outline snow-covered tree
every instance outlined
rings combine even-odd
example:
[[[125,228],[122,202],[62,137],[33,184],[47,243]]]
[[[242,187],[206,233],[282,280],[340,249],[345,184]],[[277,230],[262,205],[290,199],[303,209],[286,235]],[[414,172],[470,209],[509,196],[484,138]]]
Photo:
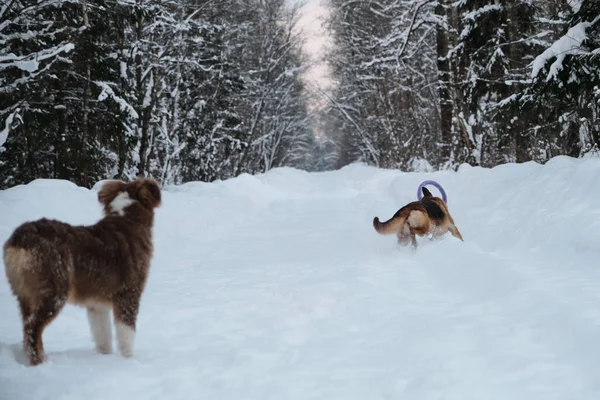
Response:
[[[527,137],[535,144],[534,150],[539,153],[534,155],[537,159],[546,160],[558,154],[566,154],[574,157],[578,157],[590,152],[597,152],[600,145],[600,105],[598,98],[600,83],[600,0],[585,0],[580,2],[570,2],[571,12],[566,14],[567,30],[534,59],[531,68],[531,76],[533,83],[517,96],[516,104],[520,107],[521,114],[533,116],[526,132]]]
[[[115,65],[102,42],[108,28],[108,14],[104,2],[98,1],[93,13],[86,2],[68,1],[51,1],[37,2],[24,0],[5,3],[0,12],[0,34],[2,38],[0,49],[2,64],[0,105],[6,152],[0,154],[0,180],[4,186],[38,177],[51,177],[71,180],[84,185],[89,184],[88,173],[92,181],[108,173],[111,156],[105,145],[107,137],[101,129],[114,123],[114,114],[104,108],[109,106],[93,101],[100,91],[91,83],[94,79],[107,80],[113,74]]]
[[[91,187],[98,179],[113,178],[131,179],[139,175],[155,177],[163,183],[178,183],[183,181],[224,179],[243,172],[257,172],[281,165],[302,166],[310,151],[310,121],[306,107],[307,99],[298,75],[304,68],[299,38],[291,34],[295,17],[281,0],[248,1],[238,0],[131,1],[127,0],[52,0],[42,1],[12,0],[0,7],[0,149],[0,186],[7,186],[40,177],[67,179]]]
[[[435,168],[453,168],[465,161],[475,165],[491,166],[506,162],[548,159],[538,156],[546,136],[555,137],[554,154],[576,154],[567,150],[568,135],[551,133],[551,129],[541,129],[552,101],[539,96],[542,92],[554,98],[556,110],[570,110],[560,105],[567,100],[577,112],[562,112],[557,120],[565,130],[567,119],[593,121],[594,72],[568,82],[575,93],[582,83],[587,88],[578,99],[558,96],[556,92],[540,90],[540,79],[532,81],[530,65],[536,56],[552,45],[555,35],[560,32],[573,7],[588,11],[589,32],[595,32],[596,2],[532,0],[456,0],[414,1],[388,0],[373,2],[333,0],[331,24],[336,45],[330,61],[337,85],[328,107],[329,118],[335,121],[338,132],[333,138],[339,147],[340,154],[339,165],[358,160],[381,166],[409,169],[428,163]],[[577,132],[581,148],[587,151],[592,148],[595,137],[593,122],[585,122]],[[591,33],[582,47],[588,56],[580,71],[597,71],[594,39]],[[519,109],[525,104],[538,104],[539,108]]]
[[[68,37],[62,36],[60,41],[55,38],[60,34],[60,28],[38,17],[46,14],[63,2],[58,1],[36,3],[29,1],[15,1],[4,2],[0,7],[0,74],[0,117],[3,123],[0,127],[0,150],[6,142],[11,131],[23,123],[22,115],[30,109],[23,94],[27,86],[46,77],[52,66],[73,49],[74,45]]]
[[[456,158],[458,162],[468,161],[474,164],[490,166],[509,161],[516,161],[516,141],[522,127],[496,111],[501,101],[507,98],[525,83],[524,70],[529,61],[528,52],[535,44],[535,36],[532,31],[534,12],[533,3],[528,0],[466,0],[453,4],[454,20],[453,25],[457,34],[454,47],[450,49],[449,58],[453,72],[454,83],[453,110]]]
[[[337,83],[329,108],[331,117],[338,120],[340,135],[340,164],[359,160],[381,166],[406,168],[422,159],[438,162],[436,151],[440,146],[438,98],[436,83],[435,25],[438,20],[434,15],[436,1],[411,1],[390,0],[381,2],[355,2],[333,1],[331,23],[336,50],[329,59]]]

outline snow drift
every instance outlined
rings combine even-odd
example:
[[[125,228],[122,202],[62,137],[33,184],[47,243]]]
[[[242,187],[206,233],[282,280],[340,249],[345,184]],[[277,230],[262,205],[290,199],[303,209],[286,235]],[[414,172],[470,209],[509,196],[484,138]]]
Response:
[[[504,165],[491,169],[461,167],[458,172],[410,173],[353,165],[336,172],[310,173],[285,168],[210,184],[194,182],[165,188],[155,227],[155,256],[140,313],[134,359],[127,360],[116,354],[95,354],[84,310],[68,305],[44,333],[48,362],[36,368],[25,367],[21,346],[21,327],[17,306],[3,275],[0,285],[0,399],[178,399],[199,398],[222,399],[474,399],[598,399],[600,395],[600,345],[600,272],[598,268],[600,227],[600,160],[557,157],[543,166],[533,163]],[[0,242],[4,242],[16,225],[43,216],[75,224],[93,224],[102,214],[94,191],[61,181],[40,180],[0,192]],[[425,179],[435,179],[446,188],[450,210],[465,239],[464,244],[449,235],[434,243],[422,238],[417,252],[397,247],[394,238],[377,235],[371,226],[372,217],[387,218],[415,196],[415,188]]]

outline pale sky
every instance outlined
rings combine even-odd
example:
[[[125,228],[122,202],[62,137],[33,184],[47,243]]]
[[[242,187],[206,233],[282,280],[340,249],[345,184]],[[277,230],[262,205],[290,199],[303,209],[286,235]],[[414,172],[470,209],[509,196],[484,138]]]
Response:
[[[326,6],[328,0],[304,0],[304,4],[300,11],[300,18],[298,22],[298,27],[306,38],[305,51],[309,57],[311,65],[305,76],[305,80],[309,90],[313,90],[317,88],[326,91],[331,87],[331,80],[326,66],[322,59],[326,55],[331,42],[324,25],[328,10]]]

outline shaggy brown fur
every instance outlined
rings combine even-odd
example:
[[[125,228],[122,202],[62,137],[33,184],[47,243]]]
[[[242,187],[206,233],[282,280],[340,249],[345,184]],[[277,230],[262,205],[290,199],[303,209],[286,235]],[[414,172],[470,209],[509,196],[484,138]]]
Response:
[[[427,235],[431,233],[434,237],[440,236],[450,231],[452,235],[458,238],[462,241],[463,239],[450,214],[444,201],[437,197],[433,197],[429,190],[424,187],[422,189],[424,197],[419,201],[412,202],[398,210],[392,218],[385,222],[381,223],[378,217],[373,218],[373,225],[376,231],[383,235],[392,234],[396,234],[401,244],[407,244],[409,239],[415,249],[417,246],[416,235],[423,236]]]
[[[54,220],[43,219],[25,223],[18,227],[4,245],[3,250],[6,276],[19,305],[23,321],[24,349],[32,366],[44,361],[43,331],[62,309],[65,303],[69,302],[86,307],[94,341],[99,352],[112,353],[112,331],[110,323],[110,308],[113,310],[120,353],[127,357],[131,356],[135,327],[141,296],[145,286],[153,250],[152,235],[154,208],[160,206],[161,194],[158,183],[149,179],[139,179],[129,183],[110,181],[104,184],[98,194],[98,199],[104,208],[104,217],[93,226],[74,226]]]

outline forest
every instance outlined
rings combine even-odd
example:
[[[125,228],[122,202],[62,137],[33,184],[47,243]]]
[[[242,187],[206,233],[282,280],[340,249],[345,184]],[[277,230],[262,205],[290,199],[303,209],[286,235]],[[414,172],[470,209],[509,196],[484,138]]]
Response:
[[[327,130],[335,134],[334,140],[339,146],[338,166],[359,159],[378,166],[405,170],[455,168],[462,163],[490,167],[504,163],[534,161],[542,163],[557,155],[579,157],[597,153],[600,139],[600,1],[523,0],[371,1],[331,0],[335,51],[331,58],[333,73],[339,84],[326,112],[330,117]]]
[[[0,7],[0,189],[42,178],[64,179],[89,188],[102,179],[133,179],[137,176],[152,176],[164,185],[196,180],[208,182],[288,166],[313,171],[335,169],[354,162],[407,171],[453,169],[464,163],[486,167],[512,162],[545,162],[556,155],[579,157],[597,155],[600,149],[600,0],[412,0],[329,0],[328,26],[333,42],[325,57],[335,83],[330,93],[309,87],[304,75],[310,63],[303,52],[303,33],[296,28],[301,5],[282,0],[4,0]],[[316,97],[325,98],[322,108],[311,107]]]

